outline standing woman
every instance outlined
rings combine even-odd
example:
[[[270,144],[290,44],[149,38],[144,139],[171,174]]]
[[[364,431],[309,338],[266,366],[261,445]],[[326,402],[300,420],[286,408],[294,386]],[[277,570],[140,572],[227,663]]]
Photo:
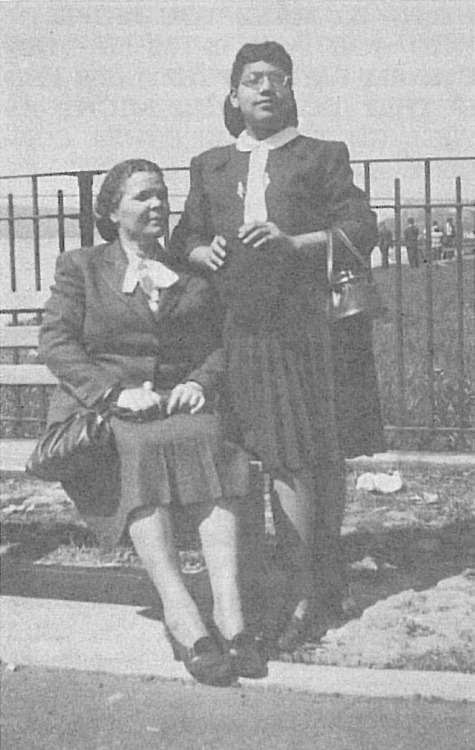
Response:
[[[284,48],[275,42],[245,45],[238,53],[231,72],[230,92],[225,101],[224,113],[226,128],[237,139],[235,144],[209,150],[191,161],[191,186],[184,213],[172,239],[193,265],[210,270],[227,308],[224,335],[230,407],[242,445],[272,474],[278,499],[278,526],[286,525],[295,542],[290,557],[294,599],[287,627],[278,643],[283,650],[293,651],[312,630],[322,633],[329,616],[340,610],[347,593],[339,541],[345,501],[344,451],[351,454],[381,450],[381,431],[369,326],[363,322],[349,330],[363,335],[352,354],[344,350],[350,338],[347,330],[332,343],[326,312],[328,293],[326,258],[328,236],[332,232],[336,268],[351,268],[355,263],[345,245],[344,233],[367,257],[377,240],[376,220],[362,191],[354,185],[346,145],[302,136],[297,129],[298,119],[292,84],[292,60]],[[339,393],[348,409],[348,415],[338,408]],[[367,368],[360,357],[367,357]]]
[[[253,637],[245,632],[238,584],[237,531],[239,504],[247,491],[248,458],[242,449],[224,440],[219,415],[214,405],[221,374],[219,314],[208,282],[200,275],[175,271],[166,246],[169,212],[168,194],[161,169],[154,163],[141,159],[131,159],[115,165],[106,175],[96,201],[96,224],[106,243],[65,253],[58,258],[53,292],[46,306],[40,341],[41,357],[60,382],[50,405],[48,420],[50,427],[83,410],[114,407],[111,425],[117,449],[118,464],[94,466],[88,475],[76,476],[64,486],[101,542],[116,544],[126,527],[137,551],[161,597],[166,623],[186,668],[200,682],[221,686],[230,685],[238,676],[259,677],[267,673],[266,661]],[[213,594],[213,622],[210,630],[184,584],[175,544],[175,510],[190,514],[198,527]]]

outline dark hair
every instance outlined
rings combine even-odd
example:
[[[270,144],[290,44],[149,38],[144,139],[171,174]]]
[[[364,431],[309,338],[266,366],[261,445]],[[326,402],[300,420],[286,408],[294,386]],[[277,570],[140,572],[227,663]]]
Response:
[[[257,44],[248,43],[239,50],[234,61],[231,74],[230,83],[232,89],[239,85],[244,67],[248,64],[261,61],[276,65],[290,78],[290,88],[292,103],[287,125],[298,126],[298,111],[292,87],[293,65],[291,57],[282,45],[272,40]],[[238,137],[245,127],[244,119],[240,110],[233,107],[228,93],[224,103],[224,121],[227,129],[233,137]]]
[[[129,159],[117,164],[109,170],[104,179],[94,204],[94,213],[96,226],[102,238],[108,242],[114,241],[118,234],[118,227],[109,217],[115,211],[119,204],[123,194],[126,181],[133,173],[140,172],[157,173],[163,181],[163,173],[159,166],[153,162],[143,159]]]

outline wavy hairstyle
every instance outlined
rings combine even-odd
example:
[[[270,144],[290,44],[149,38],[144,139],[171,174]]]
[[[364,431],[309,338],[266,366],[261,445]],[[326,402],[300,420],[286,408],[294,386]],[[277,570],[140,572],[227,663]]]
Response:
[[[248,64],[261,61],[278,66],[290,79],[290,89],[292,104],[286,125],[296,127],[298,123],[298,111],[292,87],[293,67],[292,58],[282,45],[272,40],[257,44],[249,43],[244,45],[238,52],[233,64],[230,80],[230,89],[235,89],[239,85],[244,67]],[[233,137],[237,137],[245,128],[244,118],[240,110],[233,107],[228,93],[224,102],[224,122],[227,129]]]
[[[117,208],[123,195],[126,182],[131,175],[138,172],[156,173],[163,181],[163,173],[159,166],[153,162],[143,159],[128,159],[117,164],[109,170],[104,179],[94,204],[94,214],[96,226],[102,238],[108,242],[115,240],[118,234],[117,224],[112,221],[110,216]]]

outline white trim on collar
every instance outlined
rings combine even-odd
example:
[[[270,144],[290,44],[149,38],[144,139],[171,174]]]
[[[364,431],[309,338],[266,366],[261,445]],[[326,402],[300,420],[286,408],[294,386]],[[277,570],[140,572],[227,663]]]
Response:
[[[242,131],[236,141],[236,147],[238,151],[244,152],[248,152],[260,147],[264,147],[269,150],[275,150],[285,145],[299,136],[300,132],[296,127],[290,126],[274,134],[267,139],[259,140],[256,139],[245,130]]]

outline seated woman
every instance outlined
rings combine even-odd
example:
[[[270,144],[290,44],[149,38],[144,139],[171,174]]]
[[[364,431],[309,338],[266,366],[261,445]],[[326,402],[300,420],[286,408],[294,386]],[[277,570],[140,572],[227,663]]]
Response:
[[[187,669],[199,682],[229,686],[238,676],[259,677],[267,673],[266,661],[256,640],[245,631],[238,585],[237,550],[239,500],[248,492],[248,463],[246,453],[223,438],[215,396],[221,373],[219,318],[210,288],[205,278],[174,270],[166,250],[169,210],[167,190],[160,167],[150,161],[133,159],[115,165],[106,176],[96,200],[96,224],[105,244],[64,253],[58,258],[55,279],[40,335],[40,356],[60,381],[50,406],[48,425],[66,420],[73,412],[110,405],[116,407],[110,421],[117,448],[117,466],[99,466],[93,476],[79,476],[64,486],[101,542],[116,543],[126,527],[141,559],[161,597],[165,621]],[[195,514],[213,595],[213,624],[210,632],[183,581],[176,547],[173,510],[185,507]]]

